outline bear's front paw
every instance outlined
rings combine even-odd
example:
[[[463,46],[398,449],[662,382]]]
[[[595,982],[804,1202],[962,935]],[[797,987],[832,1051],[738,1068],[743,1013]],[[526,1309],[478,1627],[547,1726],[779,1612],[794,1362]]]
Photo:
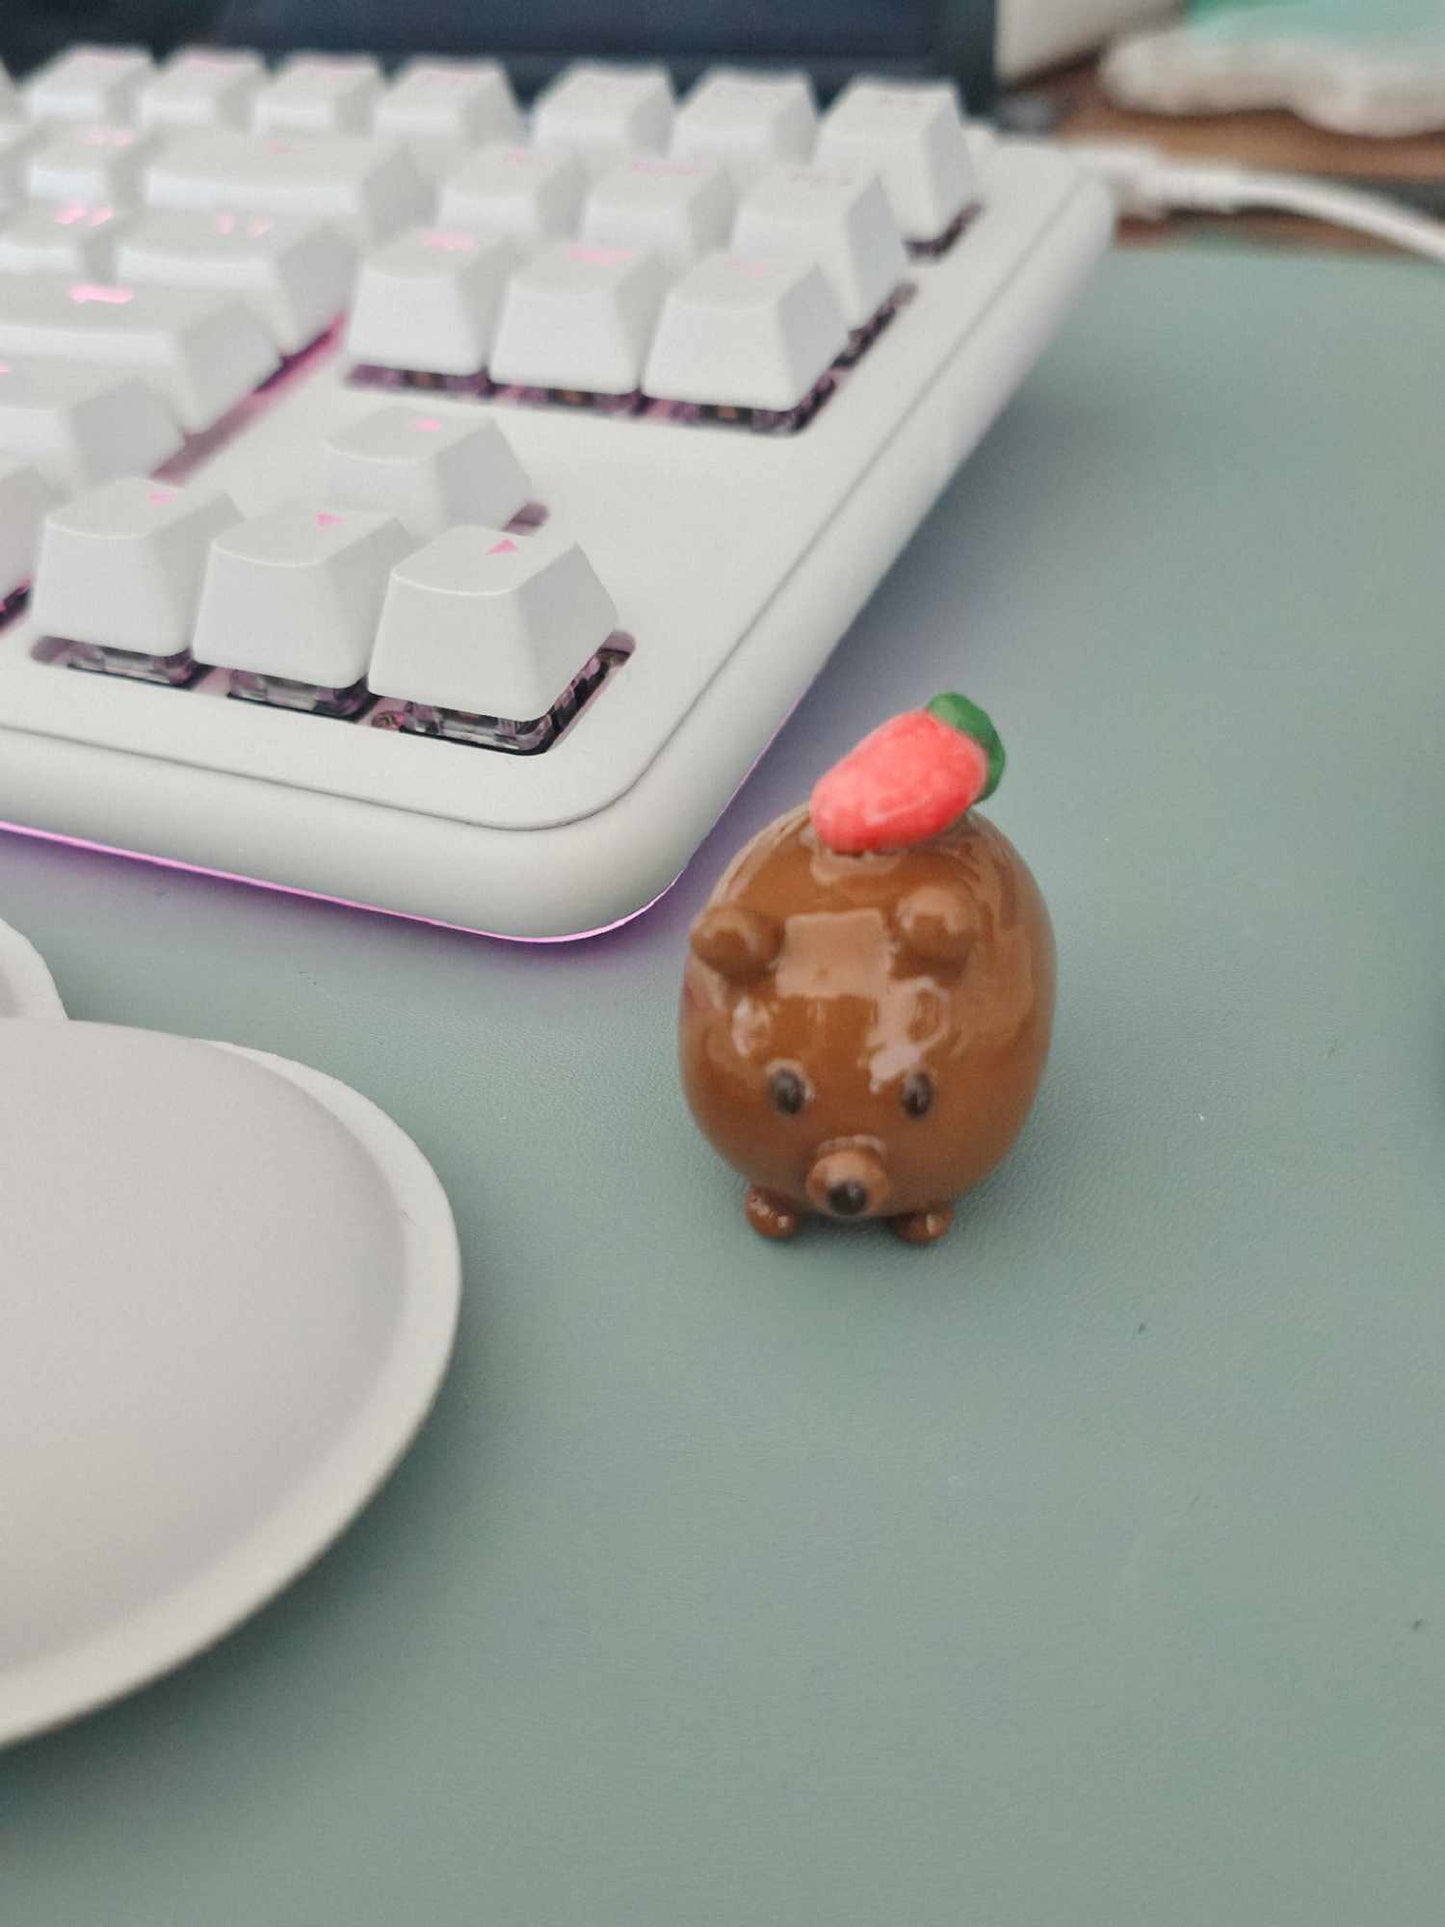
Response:
[[[752,1187],[747,1194],[745,1208],[748,1221],[759,1234],[772,1240],[786,1240],[796,1236],[802,1219],[799,1211],[781,1198],[758,1187]]]
[[[890,1227],[896,1236],[906,1242],[917,1245],[931,1244],[944,1236],[952,1224],[954,1213],[952,1205],[945,1204],[890,1218]]]

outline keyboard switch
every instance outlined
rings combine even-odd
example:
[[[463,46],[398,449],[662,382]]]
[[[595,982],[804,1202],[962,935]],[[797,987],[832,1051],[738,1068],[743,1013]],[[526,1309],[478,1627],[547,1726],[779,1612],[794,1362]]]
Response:
[[[61,361],[37,361],[0,363],[0,449],[29,461],[68,492],[90,488],[125,474],[146,474],[180,450],[184,437],[178,423],[155,389],[138,377]]]
[[[547,528],[521,537],[491,528],[460,526],[446,532],[392,570],[368,680],[376,693],[445,711],[480,717],[530,720],[546,716],[616,628],[614,606],[579,545]]]
[[[955,89],[948,83],[901,85],[856,80],[846,88],[824,118],[815,157],[819,167],[873,170],[879,174],[901,230],[910,243],[924,249],[946,242],[977,195],[975,178]]]
[[[490,377],[499,384],[614,397],[628,397],[638,391],[648,344],[666,285],[665,270],[654,257],[632,249],[599,247],[584,243],[561,243],[515,273],[505,295],[489,366]]]
[[[835,358],[846,348],[849,332],[836,297],[819,268],[807,258],[755,258],[730,254],[709,256],[671,289],[664,304],[644,376],[647,396],[734,411],[756,410],[787,416],[806,402]]]
[[[817,115],[811,84],[804,75],[756,75],[720,70],[702,77],[679,109],[674,126],[671,151],[677,159],[715,161],[728,167],[742,185],[779,161],[806,161],[811,155],[817,131]]]
[[[476,375],[483,367],[491,344],[495,319],[508,278],[517,265],[517,249],[507,238],[484,238],[463,229],[436,229],[407,234],[365,259],[347,332],[347,350],[356,361],[375,366],[458,376]]]
[[[35,624],[50,636],[89,646],[99,654],[83,665],[140,675],[149,680],[182,681],[193,673],[189,645],[207,552],[213,537],[239,519],[232,501],[222,491],[200,487],[181,488],[138,477],[114,481],[51,510],[43,529],[31,611]]]
[[[32,577],[43,520],[55,497],[52,487],[33,465],[7,455],[0,455],[0,606]]]
[[[363,678],[390,569],[411,544],[401,526],[390,516],[358,510],[319,509],[294,503],[228,529],[211,545],[196,624],[194,650],[198,659],[249,675],[237,692],[293,706],[346,714],[366,698],[356,687]]]
[[[907,256],[887,199],[877,178],[865,171],[832,172],[790,163],[769,171],[747,192],[739,208],[732,243],[738,253],[750,256],[808,257],[814,260],[834,289],[849,329],[859,329],[871,320],[903,280]]]
[[[631,247],[653,252],[679,273],[703,255],[727,245],[734,209],[734,192],[727,172],[714,164],[639,155],[599,179],[587,199],[580,238],[595,245]]]

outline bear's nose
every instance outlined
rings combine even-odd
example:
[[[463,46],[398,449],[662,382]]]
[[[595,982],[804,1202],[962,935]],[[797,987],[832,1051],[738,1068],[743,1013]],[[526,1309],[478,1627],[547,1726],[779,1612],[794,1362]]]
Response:
[[[869,1198],[865,1186],[856,1180],[847,1180],[830,1186],[827,1195],[829,1208],[840,1216],[854,1216],[860,1214],[866,1207]]]
[[[806,1190],[814,1208],[829,1215],[851,1219],[881,1210],[890,1188],[879,1147],[867,1140],[835,1141],[821,1149],[807,1177]]]

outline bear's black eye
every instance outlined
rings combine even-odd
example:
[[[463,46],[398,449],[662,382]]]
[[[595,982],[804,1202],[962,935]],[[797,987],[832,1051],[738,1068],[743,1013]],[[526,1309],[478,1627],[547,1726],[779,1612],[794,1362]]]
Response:
[[[780,1067],[772,1072],[769,1081],[769,1093],[772,1104],[781,1114],[796,1115],[804,1108],[809,1096],[807,1083],[798,1071],[788,1067]]]
[[[928,1075],[920,1070],[908,1074],[904,1080],[901,1091],[901,1103],[906,1114],[913,1118],[922,1118],[930,1109],[934,1100],[934,1086]]]

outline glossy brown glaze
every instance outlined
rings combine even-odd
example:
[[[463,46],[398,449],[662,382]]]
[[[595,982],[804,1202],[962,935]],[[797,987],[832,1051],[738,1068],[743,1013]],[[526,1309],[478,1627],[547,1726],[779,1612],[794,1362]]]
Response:
[[[820,846],[803,807],[767,827],[737,856],[694,927],[681,1010],[681,1065],[686,1096],[700,1126],[719,1153],[752,1181],[748,1218],[763,1235],[789,1237],[807,1212],[846,1218],[887,1218],[909,1242],[929,1243],[947,1229],[952,1201],[987,1175],[1013,1144],[1033,1103],[1047,1054],[1054,1001],[1054,950],[1047,912],[1030,872],[1004,835],[973,811],[936,840],[895,853],[843,857]]]

